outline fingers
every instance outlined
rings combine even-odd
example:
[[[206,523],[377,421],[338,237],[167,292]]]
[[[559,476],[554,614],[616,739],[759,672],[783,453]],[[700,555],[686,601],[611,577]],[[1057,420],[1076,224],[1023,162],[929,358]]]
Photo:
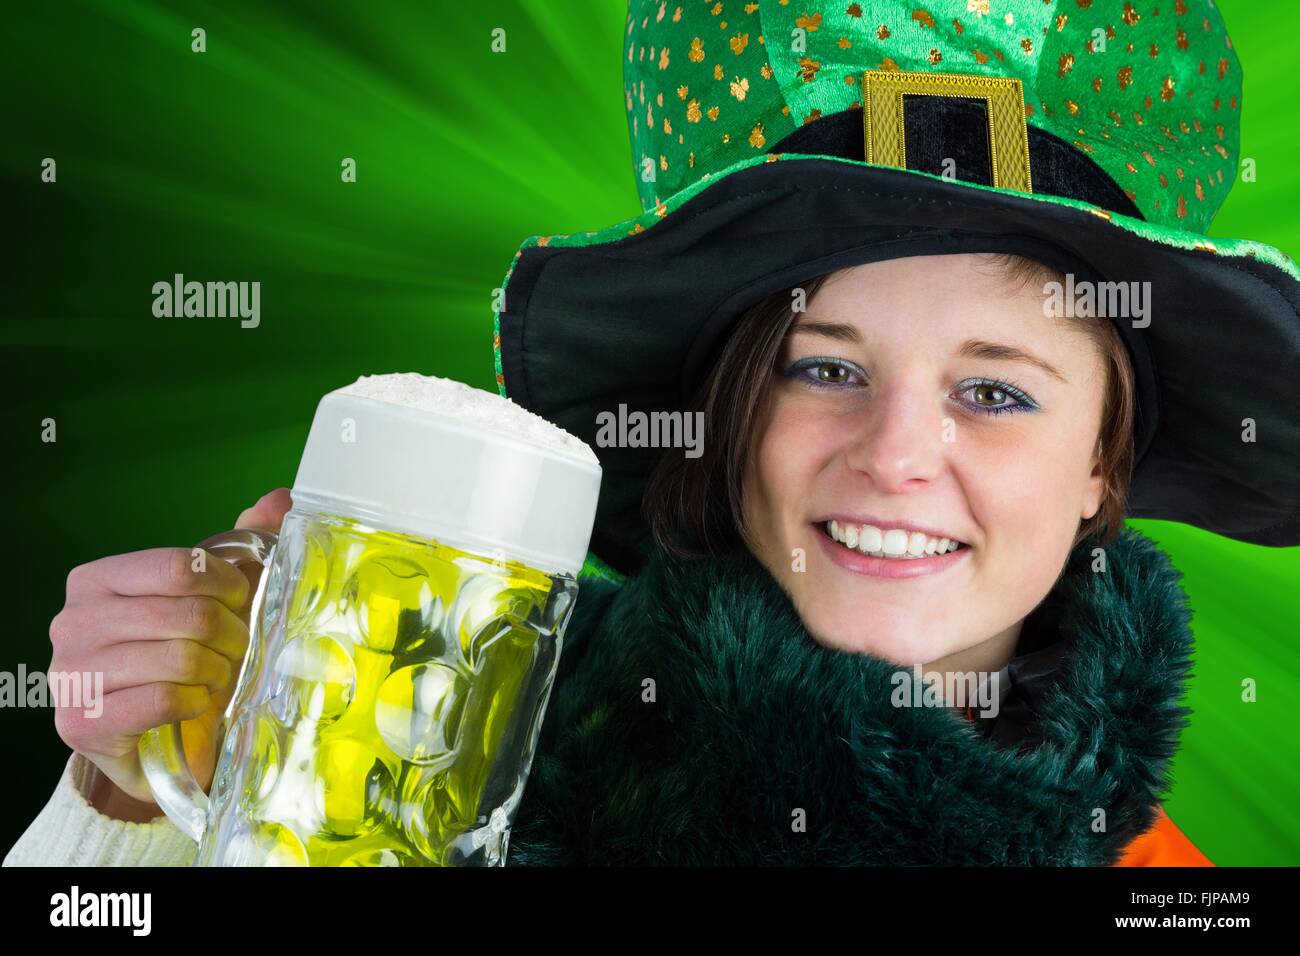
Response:
[[[53,650],[50,672],[94,673],[98,707],[57,706],[54,721],[59,735],[74,751],[101,757],[100,768],[119,768],[123,759],[132,759],[139,735],[156,726],[203,717],[226,700],[248,650],[249,632],[241,614],[251,602],[262,568],[252,561],[237,567],[212,554],[189,548],[157,548],[99,559],[79,566],[68,575],[66,604],[49,626]],[[239,517],[238,527],[277,531],[292,503],[289,488],[269,492]]]
[[[198,718],[210,708],[211,695],[205,686],[159,682],[127,688],[104,694],[101,712],[91,717],[79,708],[58,708],[56,712],[56,728],[61,738],[71,748],[83,753],[103,753],[108,743],[116,739],[129,739],[150,729],[172,722]]]
[[[161,595],[166,596],[204,596],[213,598],[230,608],[240,608],[249,597],[249,583],[247,577],[226,561],[198,549],[172,548],[154,548],[98,559],[74,568],[68,579],[68,604],[105,594],[125,596]]]
[[[261,497],[256,504],[241,513],[235,523],[235,528],[253,528],[272,531],[278,531],[285,515],[293,507],[289,488],[277,488]]]
[[[77,662],[77,669],[87,669],[80,661],[89,653],[129,642],[186,640],[206,647],[234,663],[242,662],[249,640],[248,628],[236,614],[216,599],[204,596],[167,597],[163,596],[143,596],[135,597],[107,596],[95,602],[66,607],[51,621],[50,634],[58,658]]]
[[[140,641],[117,644],[93,654],[88,659],[84,669],[103,674],[103,693],[110,694],[127,688],[155,683],[170,683],[205,687],[213,695],[227,688],[236,674],[236,664],[230,659],[203,645],[191,640],[173,639],[156,641]]]

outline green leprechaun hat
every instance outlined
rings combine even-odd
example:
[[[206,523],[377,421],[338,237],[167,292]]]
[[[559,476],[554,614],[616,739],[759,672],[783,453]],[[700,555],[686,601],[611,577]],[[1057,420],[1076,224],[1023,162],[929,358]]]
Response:
[[[1275,546],[1300,544],[1300,274],[1288,256],[1262,243],[1207,238],[1204,232],[1237,173],[1241,69],[1218,11],[1209,0],[967,0],[963,2],[752,0],[631,1],[626,27],[624,94],[643,215],[594,232],[530,237],[514,255],[493,332],[500,392],[596,446],[597,416],[622,404],[648,411],[684,409],[716,358],[735,319],[764,296],[819,274],[880,259],[959,252],[1013,252],[1113,283],[1150,282],[1149,325],[1115,319],[1135,369],[1139,406],[1129,515],[1182,521],[1242,541]],[[622,573],[640,566],[649,544],[639,502],[662,449],[597,446],[605,476],[590,550]],[[1256,441],[1242,442],[1242,421],[1256,421]]]

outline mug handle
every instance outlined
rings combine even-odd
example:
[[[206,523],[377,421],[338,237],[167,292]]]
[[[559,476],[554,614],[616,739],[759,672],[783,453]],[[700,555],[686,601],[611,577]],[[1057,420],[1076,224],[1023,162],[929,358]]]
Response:
[[[167,817],[197,843],[202,840],[207,824],[209,798],[193,776],[184,753],[180,722],[173,722],[145,731],[137,744],[143,771],[154,798]],[[278,537],[277,533],[256,529],[235,529],[206,538],[197,547],[238,567],[248,563],[257,563],[262,569],[250,607],[249,618],[250,637],[254,631],[264,596],[266,574]],[[234,685],[238,688],[253,654],[251,642]],[[232,708],[239,694],[234,693],[229,704]],[[229,707],[223,721],[228,722],[231,713]]]

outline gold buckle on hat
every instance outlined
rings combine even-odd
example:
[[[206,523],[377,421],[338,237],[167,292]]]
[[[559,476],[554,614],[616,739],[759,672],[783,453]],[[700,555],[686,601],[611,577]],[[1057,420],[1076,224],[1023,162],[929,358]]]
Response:
[[[1020,79],[969,74],[867,70],[862,76],[864,127],[864,155],[867,162],[907,169],[903,107],[905,95],[925,95],[985,100],[988,120],[992,186],[1032,193],[1023,91]]]

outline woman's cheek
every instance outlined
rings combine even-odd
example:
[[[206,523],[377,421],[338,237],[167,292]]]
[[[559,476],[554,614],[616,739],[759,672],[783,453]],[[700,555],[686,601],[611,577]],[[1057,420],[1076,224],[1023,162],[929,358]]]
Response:
[[[1067,556],[1077,528],[1058,485],[1058,489],[1040,488],[1004,499],[996,513],[980,523],[988,535],[989,546],[983,556],[986,563],[984,580],[994,582],[992,592],[1003,596],[1002,611],[1008,618],[1007,625],[1024,617],[1048,594],[1057,578]]]
[[[768,495],[770,505],[779,510],[791,510],[809,487],[808,483],[816,473],[819,459],[824,453],[824,441],[819,435],[820,423],[812,416],[798,413],[789,407],[777,406],[773,411],[764,430],[758,456],[761,472],[759,477]]]
[[[979,599],[987,595],[992,604],[985,609],[988,615],[1008,618],[1001,626],[1009,626],[1033,609],[1052,587],[1067,554],[1077,525],[1069,520],[1071,496],[1066,476],[1042,460],[1046,452],[1028,456],[1006,455],[986,461],[968,458],[957,473],[969,510],[982,538],[971,556],[977,563],[973,582]]]
[[[773,413],[759,428],[760,439],[757,453],[749,459],[745,481],[745,512],[750,525],[758,539],[757,543],[766,554],[769,561],[780,567],[779,556],[789,545],[785,538],[790,533],[783,525],[783,507],[789,499],[789,489],[796,482],[789,470],[796,467],[797,456],[782,454],[782,449],[789,447],[794,435],[787,433],[784,422],[778,413]]]

